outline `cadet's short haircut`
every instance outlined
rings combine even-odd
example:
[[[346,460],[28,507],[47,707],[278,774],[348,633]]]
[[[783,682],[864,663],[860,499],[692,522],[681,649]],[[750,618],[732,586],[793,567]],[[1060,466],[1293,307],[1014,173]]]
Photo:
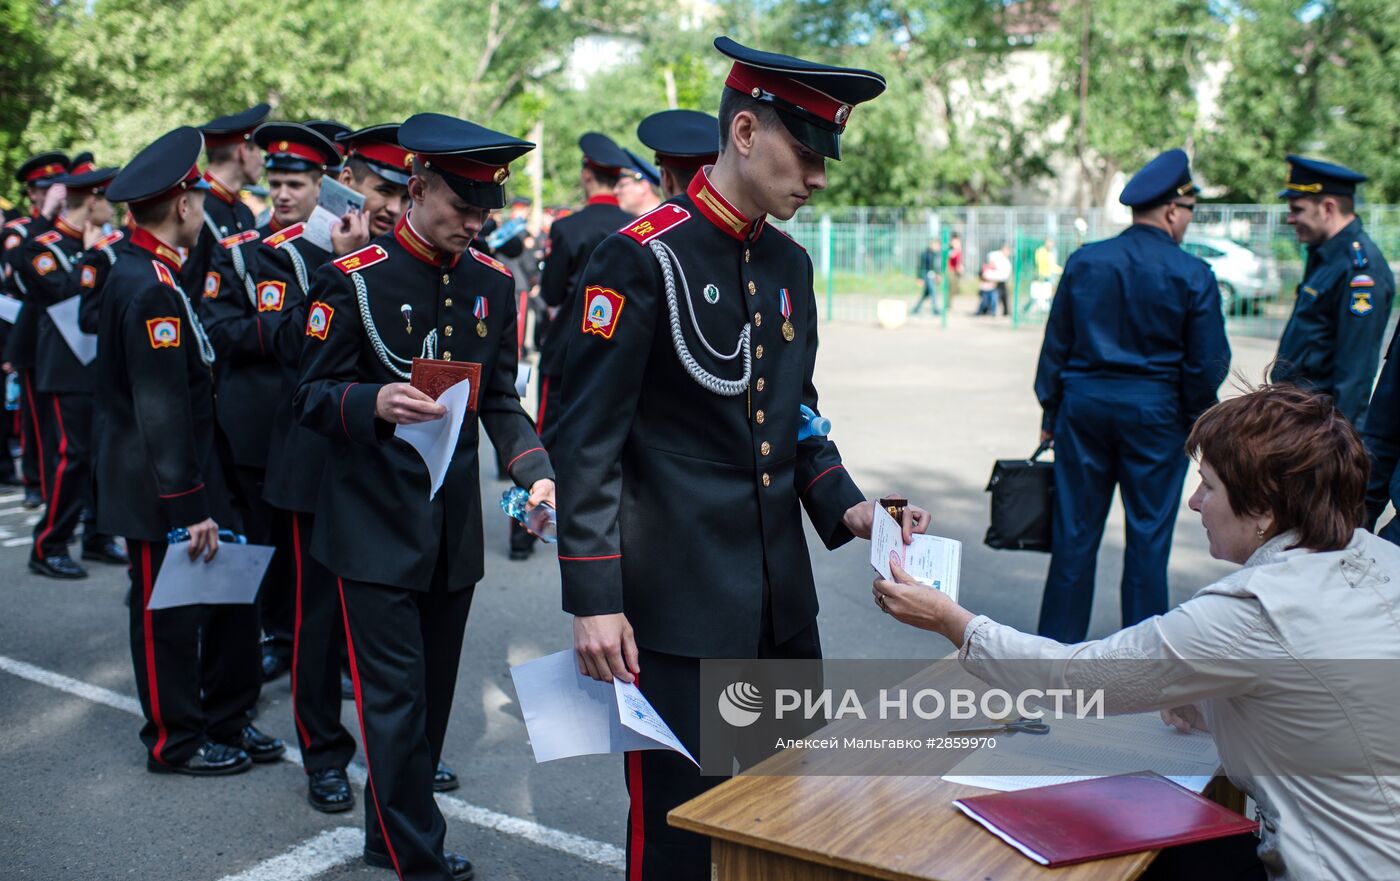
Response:
[[[230,143],[206,148],[206,154],[208,162],[212,164],[227,162],[234,159],[237,151],[238,143]]]
[[[165,221],[173,210],[173,205],[178,197],[151,202],[135,203],[128,205],[128,209],[132,217],[138,225],[145,227],[156,225]]]
[[[445,183],[440,174],[434,170],[427,168],[415,155],[412,161],[412,174],[424,179],[425,183],[430,186],[435,186]]]
[[[584,167],[588,169],[597,183],[608,189],[615,188],[620,179],[621,174],[609,174],[601,170],[599,166],[584,162]]]
[[[357,183],[363,182],[368,174],[374,173],[368,164],[362,159],[357,156],[352,156],[345,161],[345,168],[349,169],[352,180]]]
[[[94,192],[90,189],[67,191],[65,198],[65,206],[66,210],[79,210],[87,200]]]
[[[726,86],[722,92],[719,111],[720,153],[727,148],[733,120],[741,111],[750,111],[756,116],[760,124],[764,126],[781,123],[776,112],[772,105],[757,100],[742,92]]]
[[[1336,203],[1340,212],[1344,215],[1353,215],[1355,212],[1354,196],[1335,194],[1308,194],[1302,198],[1305,198],[1320,205],[1323,200],[1327,198],[1333,199]]]

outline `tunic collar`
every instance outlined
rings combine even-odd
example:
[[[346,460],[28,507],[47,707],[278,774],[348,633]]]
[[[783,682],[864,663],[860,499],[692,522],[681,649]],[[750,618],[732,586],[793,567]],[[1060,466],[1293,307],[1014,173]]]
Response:
[[[1355,241],[1362,231],[1362,224],[1359,216],[1354,218],[1333,237],[1318,245],[1310,248],[1310,252],[1316,255],[1321,259],[1332,257],[1337,253],[1345,253],[1349,247],[1351,242]]]
[[[708,173],[714,166],[708,165],[696,173],[687,190],[687,194],[702,215],[725,234],[739,241],[754,239],[761,233],[766,219],[762,216],[754,220],[749,220],[720,193],[709,180]]]
[[[135,226],[131,233],[131,243],[148,251],[164,263],[171,269],[177,271],[182,267],[183,259],[177,250],[162,241],[143,227]]]
[[[54,229],[71,238],[82,241],[82,232],[67,221],[65,215],[59,215],[54,222]]]
[[[615,195],[605,193],[600,193],[587,198],[586,205],[605,204],[607,205],[618,206],[619,202]]]
[[[203,175],[204,180],[209,183],[211,193],[219,199],[229,205],[234,205],[237,200],[237,195],[235,191],[229,187],[210,171],[206,170]]]
[[[394,238],[412,256],[428,265],[455,267],[461,255],[457,254],[444,258],[444,252],[416,230],[411,222],[411,211],[401,216],[394,229]]]

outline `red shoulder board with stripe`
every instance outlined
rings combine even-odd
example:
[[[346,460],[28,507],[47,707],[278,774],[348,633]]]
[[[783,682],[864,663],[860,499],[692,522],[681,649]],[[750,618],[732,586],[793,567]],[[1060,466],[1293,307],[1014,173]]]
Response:
[[[125,237],[123,231],[116,230],[104,236],[93,244],[91,250],[99,250],[116,243]]]
[[[345,274],[358,271],[388,259],[388,252],[381,246],[374,243],[364,248],[333,261],[334,265]]]
[[[767,228],[771,229],[790,241],[806,253],[806,248],[799,243],[791,236],[781,229],[771,224],[767,224]]]
[[[226,249],[231,249],[244,243],[257,240],[261,234],[255,229],[250,229],[229,236],[221,240],[220,244]]]
[[[637,219],[619,231],[640,244],[645,244],[662,233],[690,219],[691,213],[677,205],[668,203],[662,205]]]
[[[501,262],[473,248],[468,248],[472,257],[479,262],[496,270],[509,277],[513,277],[511,271]]]
[[[269,236],[263,240],[263,244],[273,248],[279,248],[284,244],[300,237],[304,234],[305,228],[305,222],[300,222],[284,228],[276,233]]]
[[[32,218],[26,216],[13,219],[4,223],[4,228],[11,229],[21,227],[31,222]]]
[[[62,233],[57,230],[50,230],[34,238],[37,243],[48,245],[56,243],[62,239]]]
[[[162,262],[158,260],[152,260],[156,276],[159,281],[173,289],[177,288],[176,282],[169,268]]]

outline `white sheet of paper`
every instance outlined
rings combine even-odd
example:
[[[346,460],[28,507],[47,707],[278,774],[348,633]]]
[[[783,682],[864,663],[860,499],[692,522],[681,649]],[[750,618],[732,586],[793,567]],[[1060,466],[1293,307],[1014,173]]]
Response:
[[[515,388],[518,396],[523,399],[525,397],[531,373],[531,368],[529,364],[518,364]]]
[[[23,301],[7,295],[0,295],[0,320],[13,324],[17,318]]]
[[[447,413],[437,420],[413,424],[398,424],[394,435],[410,445],[419,453],[428,469],[430,477],[430,501],[436,494],[444,480],[456,448],[464,416],[469,409],[470,397],[470,380],[463,379],[442,393],[437,402],[447,409]]]
[[[80,296],[73,296],[48,307],[47,311],[63,339],[80,363],[85,366],[90,364],[95,360],[97,352],[98,335],[81,332],[78,321]]]
[[[331,228],[346,213],[353,208],[362,209],[365,197],[326,175],[322,179],[320,193],[317,204],[307,221],[303,235],[306,240],[326,251],[332,251]]]
[[[922,583],[939,590],[957,602],[958,597],[962,542],[938,536],[915,534],[907,547],[903,545],[901,527],[883,506],[876,504],[872,526],[870,560],[871,564],[884,579],[891,579],[889,560],[891,552],[896,554],[906,572]]]
[[[575,651],[566,650],[510,668],[536,762],[543,762],[582,755],[618,753],[647,749],[673,749],[695,762],[643,695],[632,686],[616,681],[612,684],[597,681],[578,673]]]
[[[147,608],[153,610],[198,604],[248,604],[254,602],[264,575],[275,550],[272,546],[234,544],[221,542],[217,553],[212,561],[206,563],[202,555],[198,560],[190,560],[187,542],[170,545],[157,576]]]
[[[1046,719],[1052,730],[1047,735],[1016,734],[1012,736],[997,735],[994,749],[982,748],[965,757],[942,779],[955,783],[1001,791],[1012,791],[1150,769],[1195,792],[1203,791],[1220,765],[1219,756],[1210,733],[1198,731],[1184,735],[1165,725],[1156,712],[1092,719]]]

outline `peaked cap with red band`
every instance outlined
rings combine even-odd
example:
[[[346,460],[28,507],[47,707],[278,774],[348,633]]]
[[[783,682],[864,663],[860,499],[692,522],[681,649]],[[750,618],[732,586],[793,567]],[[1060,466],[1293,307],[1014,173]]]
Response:
[[[583,160],[585,164],[611,177],[620,177],[625,170],[633,167],[632,158],[608,136],[597,132],[587,132],[579,138],[578,145],[583,154]]]
[[[306,125],[283,122],[261,124],[253,133],[253,142],[266,152],[265,167],[270,170],[292,172],[324,171],[327,166],[339,165],[340,155],[334,144],[329,138]]]
[[[53,181],[62,184],[70,191],[80,191],[87,190],[99,195],[103,194],[107,186],[118,175],[118,169],[114,167],[94,168],[89,161],[87,171],[78,171],[76,164],[73,171]]]
[[[713,41],[716,49],[735,61],[726,80],[726,86],[773,107],[789,132],[801,143],[823,156],[840,160],[840,138],[854,105],[874,99],[886,89],[886,81],[881,75],[867,70],[831,66],[779,54],[750,49],[722,35]]]
[[[169,199],[189,190],[209,190],[209,185],[200,174],[197,165],[199,154],[203,147],[203,139],[199,131],[189,126],[182,126],[167,133],[142,150],[121,170],[107,187],[107,198],[113,202],[143,203],[152,204]]]
[[[94,154],[88,151],[84,151],[79,153],[73,157],[71,164],[68,170],[68,177],[84,174],[95,169],[95,159]]]
[[[347,151],[345,145],[338,140],[341,136],[351,133],[352,129],[348,126],[338,121],[329,119],[315,119],[306,121],[303,124],[323,135],[332,142],[339,155],[343,160]]]
[[[265,103],[260,103],[246,110],[214,119],[198,127],[205,139],[205,146],[211,148],[233,144],[250,139],[252,132],[266,120],[270,112],[270,106]]]
[[[657,112],[647,117],[638,125],[636,133],[639,141],[654,152],[657,165],[692,172],[716,161],[719,148],[719,127],[717,118],[709,114],[694,110],[677,109]]]
[[[508,163],[535,148],[534,144],[457,118],[435,113],[419,113],[401,124],[398,134],[399,143],[427,169],[436,172],[460,198],[479,208],[494,209],[504,207],[504,182],[509,176]]]
[[[399,124],[387,123],[370,126],[359,130],[338,135],[336,141],[347,149],[347,158],[358,158],[370,166],[371,170],[392,184],[406,186],[411,175],[412,155],[398,143]]]
[[[64,152],[52,151],[36,155],[24,162],[16,171],[16,180],[23,184],[38,186],[48,186],[57,177],[67,173],[69,166],[69,158]]]

